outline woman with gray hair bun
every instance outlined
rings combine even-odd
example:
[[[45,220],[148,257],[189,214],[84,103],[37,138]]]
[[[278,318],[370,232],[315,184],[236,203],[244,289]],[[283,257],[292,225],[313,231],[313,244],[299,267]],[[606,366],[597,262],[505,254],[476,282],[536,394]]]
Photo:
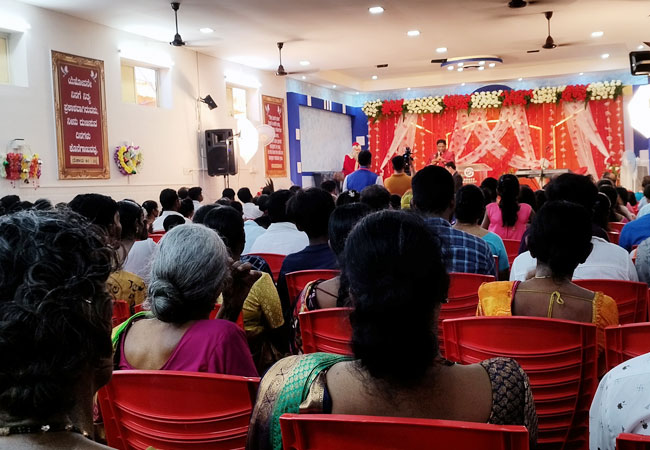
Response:
[[[151,312],[135,315],[118,329],[113,339],[116,343],[115,368],[121,370],[174,370],[216,373],[245,376],[258,376],[250,353],[244,333],[235,323],[251,287],[260,276],[259,272],[252,271],[250,265],[230,260],[227,249],[216,232],[201,225],[188,224],[173,228],[161,241],[153,262],[147,300],[151,307]],[[210,312],[214,309],[217,298],[224,292],[224,301],[216,320],[209,320]]]

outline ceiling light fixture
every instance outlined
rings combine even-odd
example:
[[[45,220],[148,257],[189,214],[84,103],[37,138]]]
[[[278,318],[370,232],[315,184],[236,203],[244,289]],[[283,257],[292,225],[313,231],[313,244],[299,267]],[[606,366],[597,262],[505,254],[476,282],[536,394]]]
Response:
[[[459,67],[457,70],[458,72],[462,72],[464,70],[463,67]]]
[[[380,14],[384,12],[385,11],[383,7],[379,6],[373,6],[368,9],[371,14]]]
[[[611,56],[607,53],[605,53],[601,55],[601,58],[603,59],[607,59]]]
[[[436,52],[439,53],[446,53],[448,49],[445,47],[440,47],[436,49]]]
[[[483,66],[479,66],[478,69],[480,71],[482,71],[486,68]]]
[[[356,94],[357,95],[359,95],[361,93],[357,91]]]
[[[502,64],[503,62],[502,58],[494,55],[479,55],[477,56],[448,58],[432,60],[431,62],[437,64],[439,63],[441,68],[445,68],[448,70],[454,70],[454,68],[463,68],[467,70],[485,70],[486,67],[494,67],[498,64]]]
[[[595,31],[591,33],[591,37],[594,38],[599,38],[603,36],[604,34],[604,32],[602,31]]]
[[[303,79],[301,80],[306,80],[307,77],[303,75],[301,78]]]
[[[496,63],[490,63],[489,66],[490,68],[494,68],[496,65]]]
[[[200,28],[200,30],[198,30],[202,33],[207,34],[213,33],[214,31],[213,29],[208,27],[203,27],[205,28]]]
[[[580,72],[579,74],[580,76],[584,75],[584,72]]]
[[[302,60],[304,61],[300,61],[299,64],[302,66],[309,66],[310,64],[310,62],[306,60]]]
[[[411,30],[407,32],[407,35],[410,37],[416,37],[420,35],[420,31],[418,30]]]
[[[639,50],[643,50],[645,47],[644,45],[640,45],[636,48]]]
[[[517,81],[523,81],[523,78],[521,77],[517,79],[519,80]]]
[[[377,80],[378,78],[378,76],[377,75],[373,75],[372,78],[373,80]]]
[[[335,89],[337,88],[337,85],[332,85],[332,88]]]
[[[464,82],[460,84],[462,85],[460,86],[464,86],[467,84]]]
[[[485,61],[480,61],[479,64],[479,66],[484,66],[485,65]]]
[[[448,65],[447,70],[451,71],[454,70],[454,66],[452,65],[450,66],[449,67]]]
[[[408,86],[407,91],[410,91],[412,89],[409,87]]]
[[[464,65],[464,63],[463,62],[459,62],[458,65],[459,67],[463,67]]]

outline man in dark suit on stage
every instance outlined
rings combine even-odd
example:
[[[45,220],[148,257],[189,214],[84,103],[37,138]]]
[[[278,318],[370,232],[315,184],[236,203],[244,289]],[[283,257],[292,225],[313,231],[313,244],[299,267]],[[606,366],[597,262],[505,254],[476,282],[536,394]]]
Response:
[[[456,169],[456,164],[452,161],[450,161],[445,163],[445,168],[449,171],[453,178],[454,182],[454,192],[457,192],[463,185],[463,178],[458,172]]]

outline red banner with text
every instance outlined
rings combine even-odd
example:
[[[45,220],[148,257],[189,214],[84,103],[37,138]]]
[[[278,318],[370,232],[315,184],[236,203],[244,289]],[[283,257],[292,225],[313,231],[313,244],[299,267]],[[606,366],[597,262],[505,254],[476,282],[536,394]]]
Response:
[[[268,178],[287,177],[287,165],[285,149],[284,130],[284,99],[262,95],[262,105],[264,117],[264,123],[270,125],[275,130],[275,136],[271,143],[266,146],[264,155],[265,159],[265,173]]]

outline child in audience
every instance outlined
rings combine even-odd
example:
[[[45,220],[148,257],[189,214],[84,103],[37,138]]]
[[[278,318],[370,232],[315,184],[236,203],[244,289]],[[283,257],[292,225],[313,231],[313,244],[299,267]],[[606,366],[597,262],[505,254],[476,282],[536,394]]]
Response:
[[[440,358],[437,337],[437,322],[441,304],[446,300],[449,282],[437,237],[420,217],[414,214],[388,210],[369,215],[356,225],[346,241],[343,260],[343,275],[349,282],[349,294],[353,310],[351,316],[353,357],[320,353],[285,358],[274,365],[261,382],[249,430],[248,449],[281,449],[281,438],[278,418],[286,412],[363,415],[442,419],[527,426],[533,446],[537,433],[537,417],[528,378],[516,361],[506,358],[496,358],[469,365],[458,365]]]

